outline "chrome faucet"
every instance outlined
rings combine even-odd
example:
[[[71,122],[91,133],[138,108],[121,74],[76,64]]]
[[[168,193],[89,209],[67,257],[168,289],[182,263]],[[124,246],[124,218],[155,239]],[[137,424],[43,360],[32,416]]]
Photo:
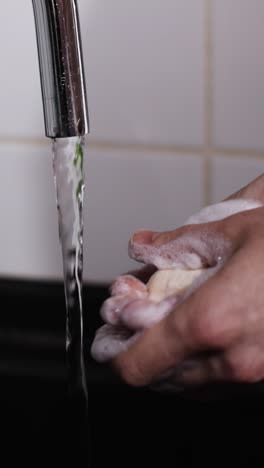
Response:
[[[52,138],[63,138],[83,135],[89,132],[89,121],[83,60],[79,18],[77,0],[32,0],[34,12],[37,40],[41,85],[46,136]]]

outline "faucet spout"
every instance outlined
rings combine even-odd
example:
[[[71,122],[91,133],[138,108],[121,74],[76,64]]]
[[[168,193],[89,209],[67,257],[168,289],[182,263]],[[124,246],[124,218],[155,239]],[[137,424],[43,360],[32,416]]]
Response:
[[[34,12],[37,42],[44,116],[46,136],[52,138],[61,138],[79,136],[89,133],[89,121],[81,39],[77,0],[32,0]]]

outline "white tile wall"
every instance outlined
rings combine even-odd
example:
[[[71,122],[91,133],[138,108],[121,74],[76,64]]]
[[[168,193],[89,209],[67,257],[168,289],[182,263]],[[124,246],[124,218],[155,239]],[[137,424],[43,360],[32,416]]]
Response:
[[[146,142],[176,145],[202,145],[203,137],[203,48],[204,4],[203,0],[141,0],[126,2],[122,0],[103,1],[79,0],[87,78],[92,130],[91,136],[96,139]]]
[[[122,153],[105,151],[91,151],[86,154],[85,166],[86,170],[85,225],[85,238],[84,243],[85,269],[84,276],[86,280],[104,282],[134,266],[127,253],[127,245],[129,237],[134,230],[143,227],[158,229],[171,229],[182,223],[188,215],[202,206],[202,164],[199,157],[190,156],[186,159],[160,154],[153,156],[149,154],[128,153],[125,159]],[[4,144],[0,146],[0,156],[5,163],[5,169],[0,175],[1,198],[0,202],[1,222],[0,239],[0,275],[10,275],[53,279],[62,277],[62,267],[57,225],[57,219],[50,147],[46,146]]]
[[[212,25],[213,37],[213,92],[214,111],[213,122],[213,138],[215,145],[224,148],[233,147],[247,149],[252,148],[264,151],[264,56],[263,52],[264,36],[263,20],[264,16],[264,2],[257,0],[213,0],[213,21]]]
[[[164,230],[176,227],[204,204],[218,201],[247,183],[263,172],[264,156],[264,85],[263,30],[264,4],[257,0],[138,0],[132,2],[118,0],[79,0],[91,128],[91,133],[87,139],[85,225],[85,280],[105,282],[136,265],[127,256],[127,245],[130,234],[142,227]],[[51,162],[50,142],[45,138],[35,30],[32,6],[29,0],[15,0],[1,5],[0,52],[1,73],[0,78],[0,156],[1,160],[0,183],[0,276],[62,278],[62,270]],[[212,171],[208,170],[208,158],[212,158]]]
[[[202,145],[203,132],[203,0],[142,0],[134,2],[125,2],[121,0],[102,0],[98,2],[91,0],[79,0],[79,4],[85,61],[91,126],[91,138],[115,141],[134,141],[183,145]],[[1,12],[0,45],[1,79],[5,86],[0,86],[0,101],[5,116],[1,118],[0,135],[9,136],[42,136],[44,131],[34,21],[31,1],[26,0],[17,0],[14,13],[14,2],[5,2]]]
[[[231,157],[224,155],[222,156],[214,157],[212,164],[212,197],[211,202],[214,203],[222,200],[249,183],[262,173],[264,173],[264,158],[244,157],[239,156]]]
[[[26,277],[43,277],[48,278],[61,277],[62,268],[58,236],[57,219],[50,147],[46,146],[42,147],[31,145],[1,144],[0,149],[1,170],[0,175],[0,189],[1,193],[0,202],[1,223],[0,236],[0,275],[12,275]]]
[[[17,0],[1,2],[0,54],[1,71],[0,78],[1,82],[0,91],[0,137],[7,136],[12,139],[14,136],[25,137],[42,137],[44,134],[44,124],[43,120],[40,81],[38,63],[36,40],[32,2],[27,0]]]
[[[189,215],[201,208],[203,201],[203,170],[201,158],[193,156],[184,157],[159,153],[154,155],[143,153],[128,152],[124,158],[123,152],[111,151],[92,151],[86,158],[86,203],[85,214],[86,218],[85,251],[85,277],[90,280],[108,280],[132,268],[141,266],[128,259],[127,248],[129,238],[135,230],[143,228],[158,230],[171,229],[181,225]]]

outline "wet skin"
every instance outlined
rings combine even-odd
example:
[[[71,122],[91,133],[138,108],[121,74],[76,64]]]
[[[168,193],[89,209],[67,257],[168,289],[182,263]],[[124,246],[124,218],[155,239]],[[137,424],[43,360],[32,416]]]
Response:
[[[104,355],[104,359],[109,361],[114,369],[127,384],[134,386],[151,385],[156,382],[162,382],[176,388],[178,385],[191,386],[212,381],[258,382],[264,379],[264,188],[264,174],[253,182],[225,200],[226,204],[221,204],[221,216],[213,218],[206,214],[202,217],[191,218],[191,223],[178,229],[168,232],[139,231],[132,236],[129,245],[130,256],[147,265],[145,269],[139,270],[132,275],[125,275],[114,281],[110,297],[103,306],[102,313],[104,320],[108,323],[104,340],[109,344],[117,342],[117,347]],[[179,268],[206,268],[203,279],[198,281],[185,297],[170,297],[159,303],[151,303],[146,285],[149,278],[157,268]],[[116,332],[123,328],[128,333],[123,336],[122,346],[118,348],[119,338],[111,335],[114,326]],[[230,214],[228,207],[234,201],[240,204],[241,209]],[[245,207],[244,200],[253,200],[257,204]]]

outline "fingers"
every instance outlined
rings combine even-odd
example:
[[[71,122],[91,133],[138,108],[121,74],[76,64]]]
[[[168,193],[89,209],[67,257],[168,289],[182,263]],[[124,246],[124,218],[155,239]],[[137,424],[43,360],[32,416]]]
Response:
[[[187,226],[168,232],[157,234],[151,236],[151,231],[141,231],[133,235],[129,243],[129,255],[134,259],[140,262],[154,265],[159,269],[174,269],[178,268],[187,269],[198,269],[216,264],[219,257],[227,257],[230,253],[232,246],[231,241],[224,235],[224,231],[221,222],[208,224]]]
[[[136,278],[131,275],[124,275],[119,277],[112,283],[111,290],[111,296],[128,296],[138,298],[142,298],[146,297],[147,293],[147,288],[143,282]]]
[[[168,314],[169,314],[179,299],[175,297],[171,297],[158,303],[154,302],[150,300],[137,300],[132,302],[128,304],[124,307],[120,316],[120,324],[121,324],[131,330],[141,330],[149,328],[160,321]]]
[[[139,338],[126,352],[122,353],[113,360],[113,367],[120,376],[131,385],[138,386],[147,385],[157,376],[169,369],[174,368],[194,354],[210,350],[223,350],[231,346],[241,335],[243,326],[248,326],[248,320],[244,324],[241,312],[241,301],[237,291],[237,278],[240,274],[241,287],[246,291],[249,279],[244,268],[244,263],[249,260],[242,250],[238,255],[204,283],[180,304],[176,308],[173,312],[167,315],[163,320],[144,332]],[[249,303],[249,298],[245,297],[245,303]]]
[[[114,326],[119,326],[128,328],[130,330],[139,330],[149,328],[162,319],[169,313],[180,299],[180,297],[171,297],[159,302],[155,302],[146,298],[138,299],[127,296],[116,296],[106,300],[102,306],[100,312],[100,314],[105,323]]]
[[[180,328],[174,327],[173,334],[170,329],[169,324],[169,320],[165,319],[155,325],[151,328],[146,330],[132,347],[128,350],[120,354],[113,360],[112,365],[116,373],[120,375],[122,379],[130,385],[135,386],[142,386],[149,385],[155,377],[178,364],[186,358],[189,350]]]
[[[165,375],[163,379],[159,379],[157,383],[161,386],[170,384],[171,387],[185,387],[197,385],[204,385],[209,383],[220,382],[231,383],[229,382],[244,383],[256,383],[262,381],[264,376],[263,349],[263,340],[256,342],[243,343],[233,347],[228,351],[216,353],[211,353],[210,357],[202,357],[190,360],[184,362],[174,369],[172,369]]]
[[[121,314],[118,314],[108,306],[108,309],[102,309],[101,314],[107,323],[100,328],[96,333],[95,337],[90,350],[92,357],[99,362],[107,362],[114,358],[120,353],[126,351],[135,341],[139,337],[143,330],[151,326],[159,321],[169,313],[175,304],[175,299],[172,298],[159,304],[143,299],[133,300],[124,305],[124,297],[112,298],[111,302],[115,301],[120,304]]]
[[[123,310],[128,304],[132,303],[136,300],[146,298],[148,293],[147,288],[142,282],[130,275],[121,276],[114,281],[111,287],[111,291],[112,297],[108,298],[103,304],[100,310],[100,314],[103,320],[107,323],[111,325],[117,325],[121,323],[120,318]]]
[[[95,337],[90,350],[91,355],[97,362],[102,363],[108,362],[116,357],[120,353],[126,351],[130,345],[132,345],[139,335],[140,334],[134,334],[130,331],[124,328],[119,327],[119,328],[106,324],[97,330]]]
[[[238,238],[245,219],[240,216],[240,221],[224,222],[220,221],[197,225],[187,225],[177,230],[163,233],[144,231],[135,234],[130,241],[130,254],[134,258],[157,268],[178,268],[193,269],[220,264],[221,269],[210,269],[218,278],[210,277],[203,284],[204,278],[199,279],[201,286],[177,306],[177,310],[173,313],[165,303],[155,308],[147,298],[147,289],[145,284],[130,275],[118,280],[112,287],[113,296],[102,311],[102,315],[109,324],[129,327],[132,332],[112,328],[102,329],[94,343],[94,351],[100,359],[113,359],[113,366],[125,381],[133,385],[146,385],[156,376],[170,368],[178,365],[194,353],[207,349],[216,348],[222,349],[231,343],[239,334],[241,326],[241,318],[239,314],[225,313],[236,310],[237,288],[236,278],[240,274],[240,286],[245,292],[250,279],[242,275],[246,270],[249,256],[245,256],[237,262],[231,260],[226,268],[225,262],[238,247]],[[217,364],[210,362],[195,370],[196,374],[189,378],[199,381],[214,375],[220,377],[220,366],[216,373]],[[143,328],[148,328],[143,332],[132,333]],[[244,303],[250,303],[247,297]]]
[[[171,231],[163,232],[159,233],[155,231],[139,231],[134,233],[129,242],[129,253],[130,257],[140,262],[153,265],[159,269],[181,268],[186,269],[198,269],[207,266],[212,266],[216,264],[219,257],[224,258],[228,258],[234,249],[234,245],[241,229],[241,223],[235,221],[235,216],[242,212],[262,207],[261,201],[239,198],[227,200],[223,202],[205,207],[201,211],[190,217],[182,227]],[[245,223],[243,217],[242,219],[242,227]],[[229,230],[230,225],[233,227]]]
[[[256,383],[264,380],[264,359],[263,361],[264,350],[263,333],[259,333],[254,335],[234,346],[225,353],[225,363],[228,374],[233,381],[244,383]],[[260,326],[259,330],[261,330]]]
[[[112,297],[106,300],[103,304],[100,310],[100,313],[101,317],[107,324],[115,326],[119,324],[120,324],[120,317],[125,306],[134,300],[129,296],[125,296],[121,295],[122,296],[118,296]]]
[[[226,368],[226,366],[221,354],[216,354],[209,358],[202,358],[191,361],[187,361],[179,366],[173,373],[173,370],[170,380],[176,385],[180,385],[184,387],[195,386],[203,385],[216,382],[227,382],[231,381],[231,377],[229,373]]]
[[[158,378],[154,380],[150,386],[153,390],[157,391],[174,393],[188,388],[189,387],[199,386],[211,383],[220,382],[225,382],[229,381],[228,375],[225,371],[225,367],[221,355],[216,354],[209,358],[198,358],[189,359],[183,362],[175,368],[170,369]]]

